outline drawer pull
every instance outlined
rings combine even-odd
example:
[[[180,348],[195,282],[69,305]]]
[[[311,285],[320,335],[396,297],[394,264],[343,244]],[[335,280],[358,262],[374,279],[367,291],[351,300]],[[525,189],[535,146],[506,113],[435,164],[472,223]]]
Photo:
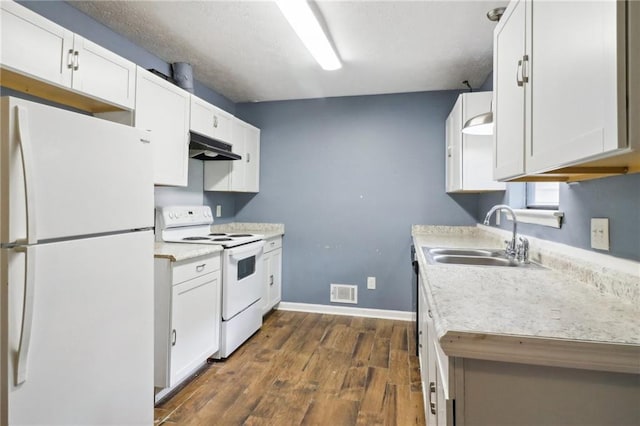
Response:
[[[201,272],[205,269],[206,265],[206,263],[202,263],[204,264],[198,265],[196,267],[196,272]]]
[[[174,328],[172,331],[172,341],[171,345],[174,346],[176,345],[177,339],[177,332]]]
[[[431,309],[430,310],[429,308],[428,313],[429,318],[433,318],[433,315]]]
[[[273,286],[274,282],[274,275],[270,275],[270,285]]]

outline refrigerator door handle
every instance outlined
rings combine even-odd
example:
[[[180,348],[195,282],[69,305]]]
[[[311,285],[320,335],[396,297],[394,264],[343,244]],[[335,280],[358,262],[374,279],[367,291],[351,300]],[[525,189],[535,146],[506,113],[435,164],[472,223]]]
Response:
[[[33,157],[31,149],[31,143],[28,122],[28,114],[26,108],[19,106],[15,106],[18,134],[18,138],[20,146],[24,180],[25,198],[27,222],[27,236],[26,241],[16,241],[20,243],[33,244],[37,243],[36,228],[36,213],[35,186],[33,168]]]
[[[15,384],[17,386],[25,382],[27,378],[27,368],[33,319],[34,292],[35,288],[35,247],[23,247],[15,247],[16,251],[25,253],[26,261],[26,270],[24,288],[24,296],[20,340],[16,363]]]

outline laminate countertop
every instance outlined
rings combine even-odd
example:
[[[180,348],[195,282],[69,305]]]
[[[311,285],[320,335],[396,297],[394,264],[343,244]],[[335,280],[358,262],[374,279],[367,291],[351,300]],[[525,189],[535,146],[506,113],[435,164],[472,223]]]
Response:
[[[154,258],[165,258],[175,262],[177,262],[214,254],[222,252],[222,246],[216,245],[181,243],[172,243],[156,242],[154,249]]]
[[[420,268],[420,275],[434,320],[435,331],[445,354],[452,356],[630,373],[640,373],[640,314],[638,295],[640,284],[640,263],[618,259],[579,249],[569,249],[565,246],[530,238],[532,259],[547,267],[543,268],[474,266],[429,263],[421,247],[504,248],[502,231],[493,231],[484,227],[443,227],[413,226],[412,233]]]

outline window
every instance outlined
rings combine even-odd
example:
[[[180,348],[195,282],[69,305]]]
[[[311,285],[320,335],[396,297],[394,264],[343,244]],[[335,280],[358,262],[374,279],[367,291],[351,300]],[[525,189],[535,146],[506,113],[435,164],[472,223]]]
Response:
[[[526,207],[532,209],[550,209],[557,210],[559,206],[559,183],[555,182],[538,182],[534,183],[526,183]]]

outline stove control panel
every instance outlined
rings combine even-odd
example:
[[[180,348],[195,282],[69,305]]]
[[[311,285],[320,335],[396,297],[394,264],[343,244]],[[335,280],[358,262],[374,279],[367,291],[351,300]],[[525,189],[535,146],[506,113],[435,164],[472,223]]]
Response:
[[[202,206],[173,206],[161,207],[156,210],[156,227],[163,230],[165,229],[177,227],[201,225],[209,225],[213,223],[213,216],[210,207],[204,205]]]

